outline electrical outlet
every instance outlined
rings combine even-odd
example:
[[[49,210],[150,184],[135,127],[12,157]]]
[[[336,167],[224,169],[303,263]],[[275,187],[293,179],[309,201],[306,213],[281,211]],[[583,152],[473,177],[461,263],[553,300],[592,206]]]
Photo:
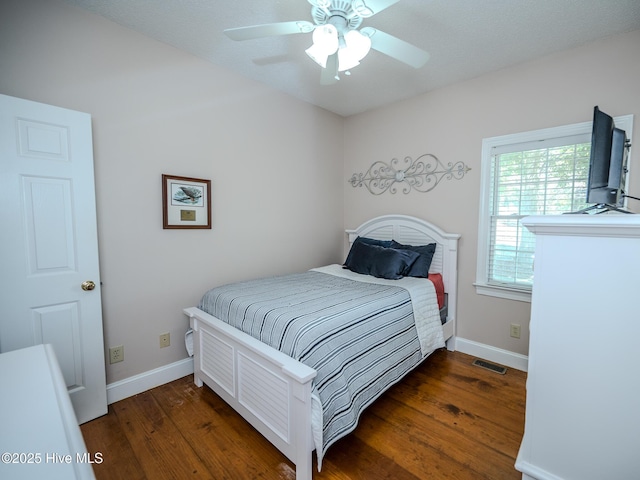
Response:
[[[510,335],[511,337],[519,339],[521,336],[521,326],[518,324],[511,324],[510,327]]]
[[[163,333],[165,334],[161,334],[159,338],[160,348],[162,348],[170,346],[170,333]]]
[[[121,345],[119,346],[113,347],[109,349],[110,359],[110,364],[121,362],[124,360],[124,347],[125,346]]]

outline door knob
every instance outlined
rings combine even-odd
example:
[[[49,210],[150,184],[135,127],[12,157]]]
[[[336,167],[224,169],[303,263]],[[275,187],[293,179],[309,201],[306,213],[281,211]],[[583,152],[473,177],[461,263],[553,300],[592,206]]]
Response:
[[[86,291],[90,291],[94,289],[95,288],[95,284],[93,281],[87,280],[89,281],[86,281],[81,284],[81,288]]]

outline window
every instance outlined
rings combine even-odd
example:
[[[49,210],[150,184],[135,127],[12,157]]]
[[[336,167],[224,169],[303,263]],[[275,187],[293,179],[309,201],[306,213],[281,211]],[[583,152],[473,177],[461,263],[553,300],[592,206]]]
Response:
[[[482,162],[482,188],[481,192],[477,276],[475,285],[478,293],[529,302],[533,281],[533,261],[536,238],[519,222],[522,218],[531,215],[552,215],[575,211],[585,208],[591,141],[591,122],[586,123],[493,138],[483,139]],[[631,116],[615,118],[617,126],[631,133]]]

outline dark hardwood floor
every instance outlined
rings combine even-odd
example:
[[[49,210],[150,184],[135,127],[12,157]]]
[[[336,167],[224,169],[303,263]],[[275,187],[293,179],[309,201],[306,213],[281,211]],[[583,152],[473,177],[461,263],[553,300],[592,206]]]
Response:
[[[322,471],[318,473],[314,463],[314,480],[379,479],[399,480],[432,479],[520,479],[522,475],[513,468],[523,432],[525,404],[525,373],[512,369],[501,375],[472,365],[473,357],[441,349],[364,411],[356,430],[330,447],[325,456]],[[295,474],[291,463],[207,387],[197,388],[189,376],[110,405],[108,414],[81,426],[89,453],[102,453],[103,463],[93,465],[97,479],[230,479],[295,479]]]

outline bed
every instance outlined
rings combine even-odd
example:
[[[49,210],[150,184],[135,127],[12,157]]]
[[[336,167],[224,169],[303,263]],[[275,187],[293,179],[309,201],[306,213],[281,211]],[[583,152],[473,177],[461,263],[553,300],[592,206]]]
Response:
[[[312,480],[312,453],[316,451],[320,469],[323,454],[331,443],[355,428],[359,411],[335,434],[327,427],[342,407],[326,406],[327,391],[335,393],[330,389],[324,391],[326,371],[324,365],[299,361],[268,344],[258,340],[259,334],[251,335],[207,312],[227,312],[236,301],[225,301],[225,287],[219,287],[216,297],[208,297],[209,291],[198,306],[184,309],[193,331],[194,379],[197,386],[207,385],[239,413],[296,465],[296,480]],[[447,233],[429,222],[413,217],[401,215],[386,215],[367,221],[354,230],[347,230],[351,253],[362,237],[385,242],[395,241],[405,246],[437,245],[429,267],[429,277],[441,279],[446,298],[445,305],[428,279],[406,277],[399,280],[385,280],[343,269],[338,265],[322,267],[305,273],[303,278],[312,277],[322,283],[316,290],[335,288],[342,289],[354,283],[370,297],[386,295],[400,299],[399,290],[405,291],[416,322],[417,340],[407,340],[407,348],[413,348],[412,361],[419,357],[416,364],[402,360],[402,367],[394,368],[392,377],[387,372],[379,378],[384,387],[368,393],[361,401],[361,409],[365,407],[446,341],[446,347],[453,350],[457,299],[457,250],[459,235]],[[250,282],[252,287],[265,290],[286,289],[300,283],[298,275],[277,279],[283,285],[267,287],[259,281]],[[429,308],[422,310],[423,303],[416,301],[416,295],[423,290],[438,297],[434,312],[431,297],[423,304]],[[243,309],[274,310],[257,301],[250,301]],[[344,296],[344,302],[355,301],[350,294]],[[326,290],[333,299],[341,296],[330,290]],[[432,315],[437,315],[438,321],[434,331]],[[418,327],[420,322],[428,318],[427,327]],[[295,358],[307,358],[293,353],[299,350],[290,350]],[[292,294],[298,299],[305,292]],[[248,299],[254,294],[245,289]],[[325,352],[337,350],[325,346]],[[424,328],[432,330],[427,337]],[[401,298],[396,304],[406,305]],[[367,364],[387,362],[376,362],[369,359]],[[208,308],[218,304],[218,310]],[[333,317],[331,312],[322,319]],[[291,334],[297,338],[305,335]],[[394,353],[396,348],[388,347]]]

